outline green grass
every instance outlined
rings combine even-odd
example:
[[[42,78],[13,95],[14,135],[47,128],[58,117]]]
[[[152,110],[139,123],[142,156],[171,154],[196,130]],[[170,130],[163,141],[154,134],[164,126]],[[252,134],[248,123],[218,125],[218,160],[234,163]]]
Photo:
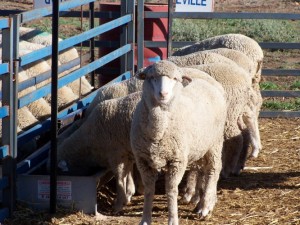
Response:
[[[295,81],[291,86],[290,85],[291,90],[300,90],[300,80]]]
[[[300,98],[298,98],[288,101],[283,101],[285,102],[274,100],[268,100],[264,101],[263,105],[262,106],[263,109],[274,110],[282,110],[299,111],[300,109]]]
[[[197,41],[205,39],[214,36],[222,34],[231,33],[240,33],[255,39],[256,41],[261,42],[300,42],[300,32],[299,28],[300,24],[300,21],[276,20],[258,20],[226,19],[203,20],[189,19],[174,19],[173,28],[173,41]]]
[[[261,82],[260,85],[260,89],[263,90],[280,90],[281,88],[280,86],[272,82],[266,81],[268,82]]]
[[[293,82],[294,83],[284,85],[280,85],[270,81],[261,82],[260,85],[260,89],[263,90],[292,90],[296,91],[300,90],[300,80],[297,80]]]

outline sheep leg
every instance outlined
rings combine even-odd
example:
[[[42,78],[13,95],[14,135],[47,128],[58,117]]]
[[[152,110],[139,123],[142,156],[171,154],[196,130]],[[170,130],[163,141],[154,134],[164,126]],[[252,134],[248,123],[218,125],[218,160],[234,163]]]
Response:
[[[158,174],[157,171],[152,168],[148,165],[147,160],[145,160],[141,158],[136,156],[136,164],[141,176],[144,187],[144,203],[142,221],[141,219],[140,225],[150,225],[152,220],[152,216],[153,200],[155,192],[155,183],[157,179]]]
[[[195,195],[196,186],[198,173],[196,169],[197,168],[192,168],[188,171],[187,172],[187,177],[186,186],[185,186],[183,191],[183,195],[180,201],[181,204],[187,204],[191,202],[191,200]]]
[[[207,216],[209,212],[211,212],[213,209],[217,201],[217,184],[219,177],[222,165],[221,161],[222,149],[222,142],[221,142],[208,152],[206,153],[205,158],[205,162],[206,162],[203,167],[204,177],[205,184],[203,184],[203,195],[200,201],[197,205],[195,210],[197,214],[200,214],[202,218],[203,217]],[[201,177],[197,178],[200,179]]]
[[[168,225],[177,225],[179,224],[178,217],[178,205],[177,201],[178,195],[178,186],[184,174],[186,168],[186,164],[182,162],[175,162],[170,165],[169,166],[165,176],[165,183],[168,202],[168,212],[169,214]]]
[[[225,137],[225,139],[223,149],[223,156],[222,162],[223,160],[223,166],[221,174],[222,178],[223,178],[227,179],[230,174],[235,172],[235,169],[241,154],[243,147],[243,137],[240,130],[236,129],[237,130],[233,131],[231,135],[227,135],[230,137]]]
[[[129,165],[129,171],[127,175],[126,184],[126,204],[127,204],[131,201],[131,197],[134,195],[135,191],[135,186],[133,178],[133,164]]]
[[[243,115],[243,120],[245,124],[249,131],[250,135],[250,142],[252,147],[252,151],[251,156],[253,157],[257,157],[259,153],[262,148],[258,123],[257,117],[255,116],[253,112],[249,111]]]
[[[116,200],[114,206],[114,212],[117,213],[123,210],[123,206],[127,204],[126,187],[126,183],[127,177],[130,172],[130,166],[128,166],[128,163],[124,161],[124,158],[123,161],[119,160],[115,160],[119,163],[116,164],[116,166],[112,165],[111,168],[115,168],[113,171],[114,174],[116,178],[117,191],[117,195]]]
[[[234,170],[234,174],[237,175],[239,175],[241,171],[242,169],[243,171],[247,158],[248,152],[250,141],[250,134],[247,128],[242,131],[243,139],[243,147],[241,152],[240,155],[239,159]]]

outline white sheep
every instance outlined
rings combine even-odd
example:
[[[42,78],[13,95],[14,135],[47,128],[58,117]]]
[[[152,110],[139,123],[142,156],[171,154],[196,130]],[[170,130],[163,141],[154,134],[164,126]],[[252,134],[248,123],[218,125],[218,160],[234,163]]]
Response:
[[[246,75],[246,79],[249,83],[251,88],[251,92],[250,99],[248,103],[248,114],[252,114],[250,117],[245,115],[245,119],[244,120],[247,124],[247,126],[241,123],[240,125],[243,130],[247,127],[252,127],[255,132],[249,133],[244,131],[245,140],[251,140],[252,148],[252,156],[258,157],[257,156],[262,147],[261,146],[260,136],[258,126],[258,116],[262,103],[262,99],[260,91],[253,87],[253,78],[256,74],[253,74],[253,64],[251,60],[241,52],[235,50],[222,48],[220,49],[216,49],[200,51],[181,56],[172,56],[167,59],[179,66],[189,66],[206,64],[213,63],[225,63],[229,65],[234,65],[236,69],[237,65],[244,69]],[[245,157],[239,162],[240,166],[235,171],[236,174],[241,169],[245,163]],[[253,112],[256,116],[256,119],[253,118]],[[252,75],[248,72],[252,70]],[[244,143],[245,146],[250,143]],[[244,149],[243,153],[248,150]],[[250,137],[246,137],[246,135],[250,135]],[[236,59],[237,56],[241,59]],[[236,56],[234,55],[236,52]]]
[[[251,59],[256,63],[256,69],[257,73],[254,79],[254,83],[259,83],[261,79],[261,72],[263,59],[264,55],[262,50],[258,43],[253,39],[244,35],[240,34],[227,34],[223,35],[220,35],[209,38],[198,42],[190,46],[187,46],[180,49],[173,53],[174,56],[180,56],[203,50],[213,49],[220,48],[227,48],[237,50],[243,53]]]
[[[254,149],[259,149],[259,137],[255,128],[256,114],[249,110],[249,106],[252,90],[247,78],[248,76],[246,72],[234,64],[230,65],[225,63],[212,63],[210,64],[198,65],[191,68],[183,68],[191,78],[195,78],[199,77],[198,73],[194,72],[195,68],[208,74],[221,84],[225,90],[227,106],[228,107],[224,132],[224,142],[222,154],[222,177],[226,178],[231,174],[239,174],[240,168],[237,171],[237,167],[240,156],[245,150],[245,142],[243,132],[240,127],[242,122],[248,126],[244,129],[254,135],[252,136]],[[192,200],[196,204],[200,199],[200,192],[197,190],[202,189],[202,181],[197,174],[200,173],[196,166],[188,172],[186,185],[184,188],[183,195],[181,201],[183,203],[187,203]],[[204,79],[203,76],[200,78]]]
[[[52,34],[38,30],[32,28],[20,27],[20,39],[22,40],[19,44],[20,48],[31,50],[39,49],[52,44]],[[84,76],[79,79],[74,81],[67,85],[69,87],[78,95],[85,95],[91,92],[93,88],[88,81],[85,76]],[[58,60],[58,65],[65,64],[77,58],[79,58],[79,54],[75,48],[70,48],[59,53]],[[81,67],[78,65],[64,72],[59,74],[59,78]],[[51,58],[46,61],[51,65]],[[63,40],[59,38],[59,42]]]
[[[64,86],[58,89],[58,109],[62,109],[66,107],[73,102],[79,98],[72,90],[72,89],[66,86]],[[23,70],[26,71],[27,76],[31,78],[36,76],[40,74],[51,70],[51,68],[49,64],[44,60],[39,60],[37,61],[29,64],[22,67]],[[51,78],[50,78],[36,85],[36,89],[42,87],[47,84],[51,82]],[[31,50],[20,50],[20,55],[24,55],[27,54],[31,52]],[[48,103],[51,103],[51,95],[49,95],[45,96],[45,98]]]
[[[58,136],[58,142],[60,143],[67,137],[80,127],[83,122],[87,119],[97,105],[106,100],[122,97],[126,96],[129,94],[143,90],[142,89],[142,83],[144,83],[140,80],[136,79],[136,77],[132,77],[130,78],[120,82],[109,84],[98,89],[98,90],[97,94],[84,112],[84,114],[83,118],[74,122],[71,126]]]
[[[114,206],[115,212],[119,212],[130,200],[135,191],[135,187],[132,177],[133,158],[130,143],[130,129],[133,113],[137,104],[141,97],[141,93],[137,92],[121,98],[117,98],[103,101],[96,105],[90,114],[81,125],[67,138],[58,145],[57,159],[59,168],[67,174],[76,175],[87,175],[88,173],[95,172],[98,167],[106,167],[114,173],[117,183],[117,196]]]
[[[49,103],[43,98],[41,98],[29,104],[28,103],[27,107],[34,116],[40,121],[41,121],[50,117],[51,113],[51,107]],[[21,90],[18,94],[19,98],[24,96],[27,94],[36,90],[35,86],[30,86],[32,87],[27,88],[22,91]],[[28,79],[29,78],[24,70],[20,69],[18,76],[19,82],[22,82]]]
[[[166,191],[168,200],[169,220],[169,224],[178,225],[178,211],[177,206],[178,186],[188,165],[196,163],[203,158],[206,184],[203,197],[197,207],[196,211],[202,216],[206,216],[214,207],[217,200],[216,189],[221,167],[221,154],[223,142],[226,108],[226,101],[223,92],[207,81],[199,79],[194,80],[183,88],[182,81],[185,78],[181,69],[171,62],[164,60],[147,67],[143,72],[136,74],[140,79],[144,79],[142,100],[138,104],[133,117],[130,136],[132,149],[138,169],[141,175],[145,190],[144,197],[144,209],[141,224],[145,225],[151,223],[152,205],[155,189],[155,182],[160,171],[165,171]]]

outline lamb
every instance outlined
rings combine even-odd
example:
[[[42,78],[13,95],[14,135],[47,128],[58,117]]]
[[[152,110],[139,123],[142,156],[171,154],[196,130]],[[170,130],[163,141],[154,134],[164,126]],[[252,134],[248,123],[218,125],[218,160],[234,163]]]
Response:
[[[130,143],[130,129],[133,113],[137,104],[140,99],[141,94],[137,92],[121,98],[117,98],[103,101],[95,106],[90,114],[81,125],[78,129],[74,131],[71,135],[58,145],[57,159],[59,168],[64,171],[69,175],[86,175],[100,167],[108,167],[114,174],[117,181],[117,197],[114,206],[115,213],[121,211],[124,205],[129,202],[131,197],[135,193],[135,188],[132,176],[133,158]]]
[[[221,167],[221,155],[225,122],[226,106],[226,101],[223,92],[207,81],[199,79],[192,80],[189,84],[183,87],[182,82],[186,78],[181,69],[171,62],[166,60],[162,60],[146,68],[144,71],[137,74],[139,79],[144,79],[142,94],[142,98],[134,112],[130,135],[133,154],[145,188],[144,199],[144,209],[141,224],[145,225],[151,223],[151,217],[152,205],[155,189],[155,183],[157,176],[160,171],[165,171],[166,188],[166,192],[168,196],[169,224],[178,225],[178,213],[177,204],[178,186],[188,165],[202,162],[206,182],[203,197],[197,207],[196,211],[203,217],[207,216],[210,211],[212,211],[217,200],[216,189]]]

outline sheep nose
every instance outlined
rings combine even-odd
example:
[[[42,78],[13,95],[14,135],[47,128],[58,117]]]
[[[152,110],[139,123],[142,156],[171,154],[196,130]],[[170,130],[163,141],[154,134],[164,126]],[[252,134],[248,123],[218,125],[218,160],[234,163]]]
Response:
[[[159,92],[159,93],[161,97],[166,97],[168,94],[168,92],[166,91],[163,91]]]

